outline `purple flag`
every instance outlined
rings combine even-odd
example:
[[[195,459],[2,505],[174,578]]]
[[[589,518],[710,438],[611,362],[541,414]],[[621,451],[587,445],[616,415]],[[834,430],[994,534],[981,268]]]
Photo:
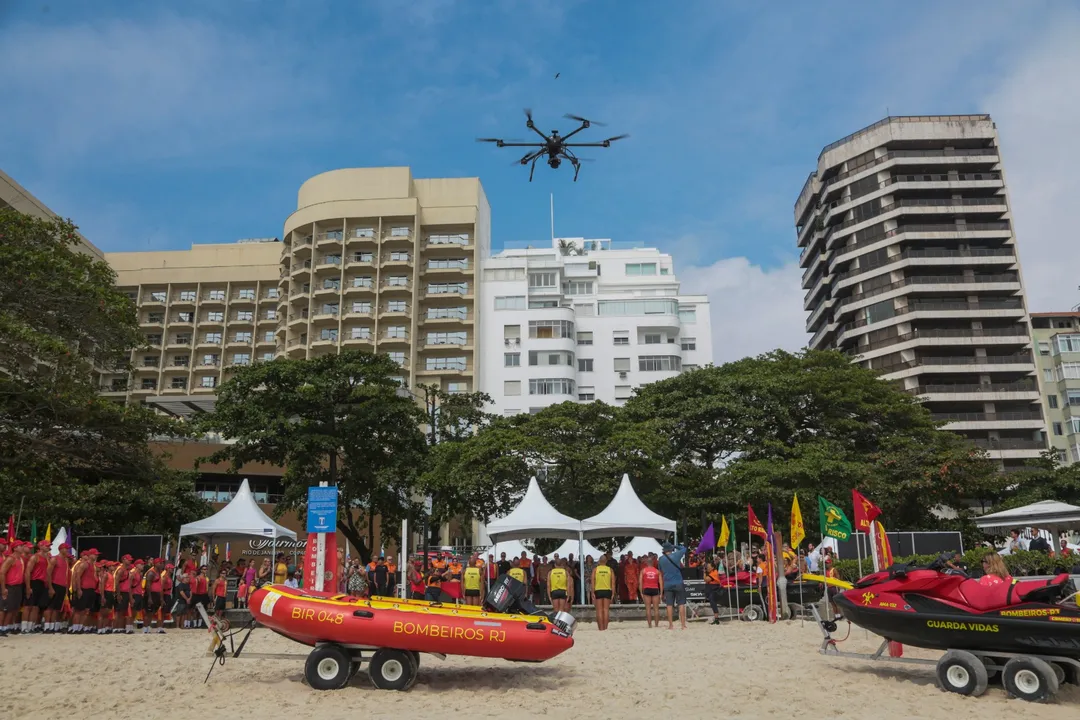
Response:
[[[710,551],[716,546],[716,540],[714,526],[711,522],[696,550],[699,553]]]

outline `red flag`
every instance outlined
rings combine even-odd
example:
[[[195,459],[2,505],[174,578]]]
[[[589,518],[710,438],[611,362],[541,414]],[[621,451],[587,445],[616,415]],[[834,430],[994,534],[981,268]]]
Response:
[[[881,509],[871,502],[857,490],[853,489],[853,503],[855,519],[855,528],[857,532],[870,533],[870,524],[882,513]]]
[[[767,539],[768,535],[764,527],[757,517],[751,506],[748,505],[748,515],[749,529],[751,534],[759,536],[763,539]]]

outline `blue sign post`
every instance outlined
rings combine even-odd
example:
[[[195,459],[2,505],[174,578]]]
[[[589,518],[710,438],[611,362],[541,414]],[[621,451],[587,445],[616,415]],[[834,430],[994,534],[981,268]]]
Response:
[[[338,505],[338,489],[333,486],[315,486],[309,488],[307,506],[307,533],[321,533],[336,532],[336,525]]]

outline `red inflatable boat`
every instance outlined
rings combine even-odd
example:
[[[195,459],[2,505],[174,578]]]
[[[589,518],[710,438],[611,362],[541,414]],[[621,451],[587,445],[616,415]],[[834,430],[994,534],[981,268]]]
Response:
[[[369,673],[377,688],[406,689],[414,682],[420,653],[472,656],[541,663],[573,647],[574,618],[564,612],[549,616],[527,606],[531,614],[499,612],[477,606],[462,606],[387,598],[364,599],[295,589],[284,586],[269,585],[254,591],[249,600],[249,609],[258,623],[292,640],[315,648],[306,663],[306,675],[310,685],[321,690],[342,687],[363,662],[369,662]]]

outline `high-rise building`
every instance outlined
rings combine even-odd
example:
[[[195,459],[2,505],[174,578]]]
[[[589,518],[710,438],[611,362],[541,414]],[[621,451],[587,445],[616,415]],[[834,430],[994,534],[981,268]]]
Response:
[[[947,421],[946,428],[967,435],[1008,468],[1040,455],[1046,443],[1029,323],[996,125],[988,115],[946,116],[889,117],[825,147],[796,201],[794,214],[799,246],[811,348],[843,350],[864,366],[880,371],[883,378],[922,398],[936,418]]]
[[[1069,312],[1049,313],[1032,313],[1031,317],[1033,333],[1037,350],[1036,358],[1039,369],[1043,405],[1049,431],[1050,444],[1061,462],[1070,464],[1080,461],[1080,312],[1074,310]]]
[[[529,412],[570,400],[586,402],[596,400],[619,405],[629,398],[635,388],[712,362],[709,304],[705,296],[681,295],[671,256],[649,248],[616,249],[608,239],[556,238],[549,247],[505,250],[485,261],[481,286],[481,318],[480,345],[485,369],[480,388],[494,398],[494,412],[506,415]]]

